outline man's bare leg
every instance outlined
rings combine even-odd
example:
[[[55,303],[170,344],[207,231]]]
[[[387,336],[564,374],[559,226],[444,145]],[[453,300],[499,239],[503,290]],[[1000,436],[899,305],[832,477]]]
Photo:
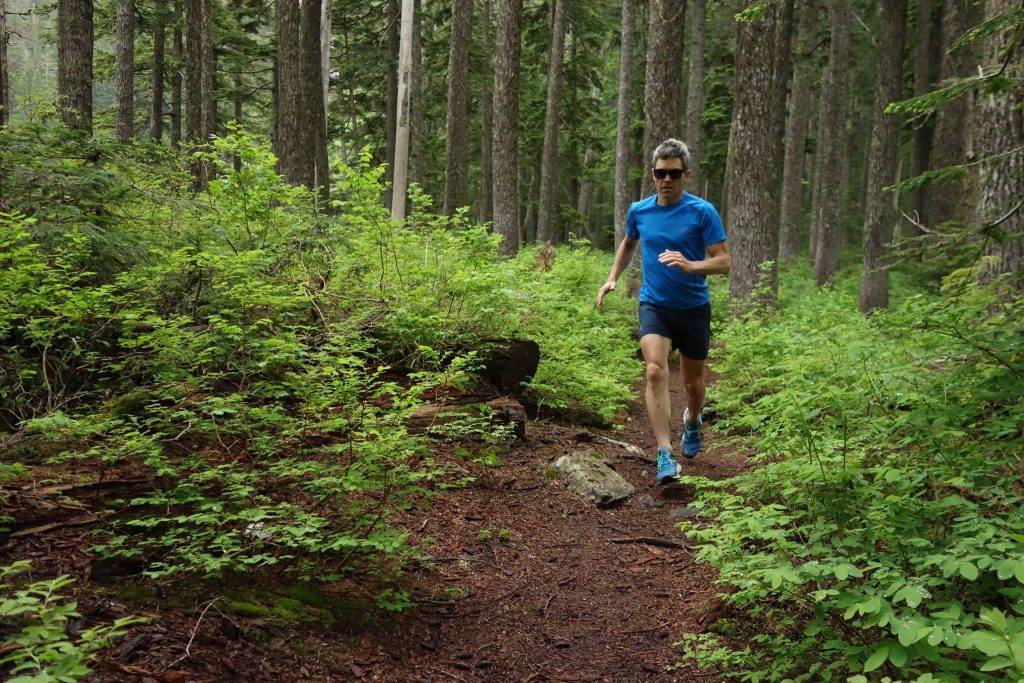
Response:
[[[655,334],[648,334],[641,337],[640,344],[646,366],[646,387],[645,398],[649,420],[659,448],[671,448],[670,426],[671,412],[669,385],[671,372],[668,367],[668,358],[671,347],[671,339]]]
[[[687,400],[688,417],[691,422],[696,422],[701,414],[705,403],[706,389],[704,381],[704,360],[694,360],[681,355],[681,370],[682,380]]]

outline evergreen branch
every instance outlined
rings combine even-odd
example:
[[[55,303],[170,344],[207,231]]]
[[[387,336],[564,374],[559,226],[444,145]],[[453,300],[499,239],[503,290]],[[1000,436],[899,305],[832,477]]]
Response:
[[[1014,148],[967,163],[929,170],[919,175],[884,187],[885,191],[894,191],[905,192],[912,191],[934,180],[944,180],[961,178],[968,172],[969,168],[1003,158],[1024,151],[1024,145]]]

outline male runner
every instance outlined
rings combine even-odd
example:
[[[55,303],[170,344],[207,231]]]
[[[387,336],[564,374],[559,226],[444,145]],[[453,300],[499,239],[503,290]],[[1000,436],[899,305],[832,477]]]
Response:
[[[617,251],[609,277],[597,294],[597,304],[600,309],[607,293],[615,289],[617,279],[628,264],[638,241],[642,246],[643,284],[639,294],[639,340],[646,366],[646,406],[651,426],[657,441],[657,479],[662,485],[678,478],[680,467],[673,455],[670,432],[670,407],[668,356],[672,348],[681,351],[681,374],[687,401],[681,447],[685,458],[694,458],[702,447],[701,415],[705,399],[704,362],[707,357],[711,332],[711,313],[705,275],[729,273],[730,260],[724,227],[718,212],[710,202],[685,192],[685,185],[691,175],[689,150],[681,141],[669,138],[654,149],[652,173],[657,193],[630,205],[627,217],[626,233]]]

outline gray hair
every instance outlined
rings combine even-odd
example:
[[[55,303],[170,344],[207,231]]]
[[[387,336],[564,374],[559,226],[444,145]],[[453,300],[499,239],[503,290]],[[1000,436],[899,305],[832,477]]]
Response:
[[[654,151],[652,157],[652,167],[660,159],[664,159],[679,158],[682,162],[684,170],[690,169],[691,159],[689,150],[686,144],[679,140],[670,138],[663,141]]]

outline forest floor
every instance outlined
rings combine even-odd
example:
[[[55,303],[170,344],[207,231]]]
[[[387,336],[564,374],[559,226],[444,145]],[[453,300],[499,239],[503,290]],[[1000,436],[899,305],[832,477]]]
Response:
[[[476,478],[471,483],[434,498],[427,510],[412,510],[400,521],[433,558],[405,572],[402,585],[411,595],[415,606],[398,614],[353,607],[351,619],[338,619],[337,601],[329,624],[316,619],[317,608],[269,613],[233,599],[239,592],[173,593],[128,584],[85,555],[89,542],[86,527],[64,526],[32,536],[4,552],[36,559],[48,573],[68,572],[80,578],[74,591],[83,616],[77,627],[141,611],[157,618],[138,627],[95,662],[93,680],[160,682],[249,680],[314,681],[716,681],[716,673],[697,670],[674,646],[686,633],[701,633],[722,611],[713,569],[697,562],[675,524],[694,515],[692,486],[658,487],[654,475],[651,435],[642,402],[636,400],[619,418],[622,427],[614,432],[543,421],[530,421],[526,438],[501,455],[501,466],[459,463]],[[558,456],[580,448],[596,448],[637,491],[620,507],[600,509],[572,495],[551,473],[550,463]],[[748,466],[747,454],[721,445],[713,430],[706,430],[705,450],[693,461],[682,461],[684,474],[719,479],[734,475]],[[673,388],[674,426],[681,423],[682,394]],[[603,437],[641,446],[644,456],[607,441]],[[671,542],[667,545],[650,544],[651,538]],[[316,604],[293,592],[306,605]]]

